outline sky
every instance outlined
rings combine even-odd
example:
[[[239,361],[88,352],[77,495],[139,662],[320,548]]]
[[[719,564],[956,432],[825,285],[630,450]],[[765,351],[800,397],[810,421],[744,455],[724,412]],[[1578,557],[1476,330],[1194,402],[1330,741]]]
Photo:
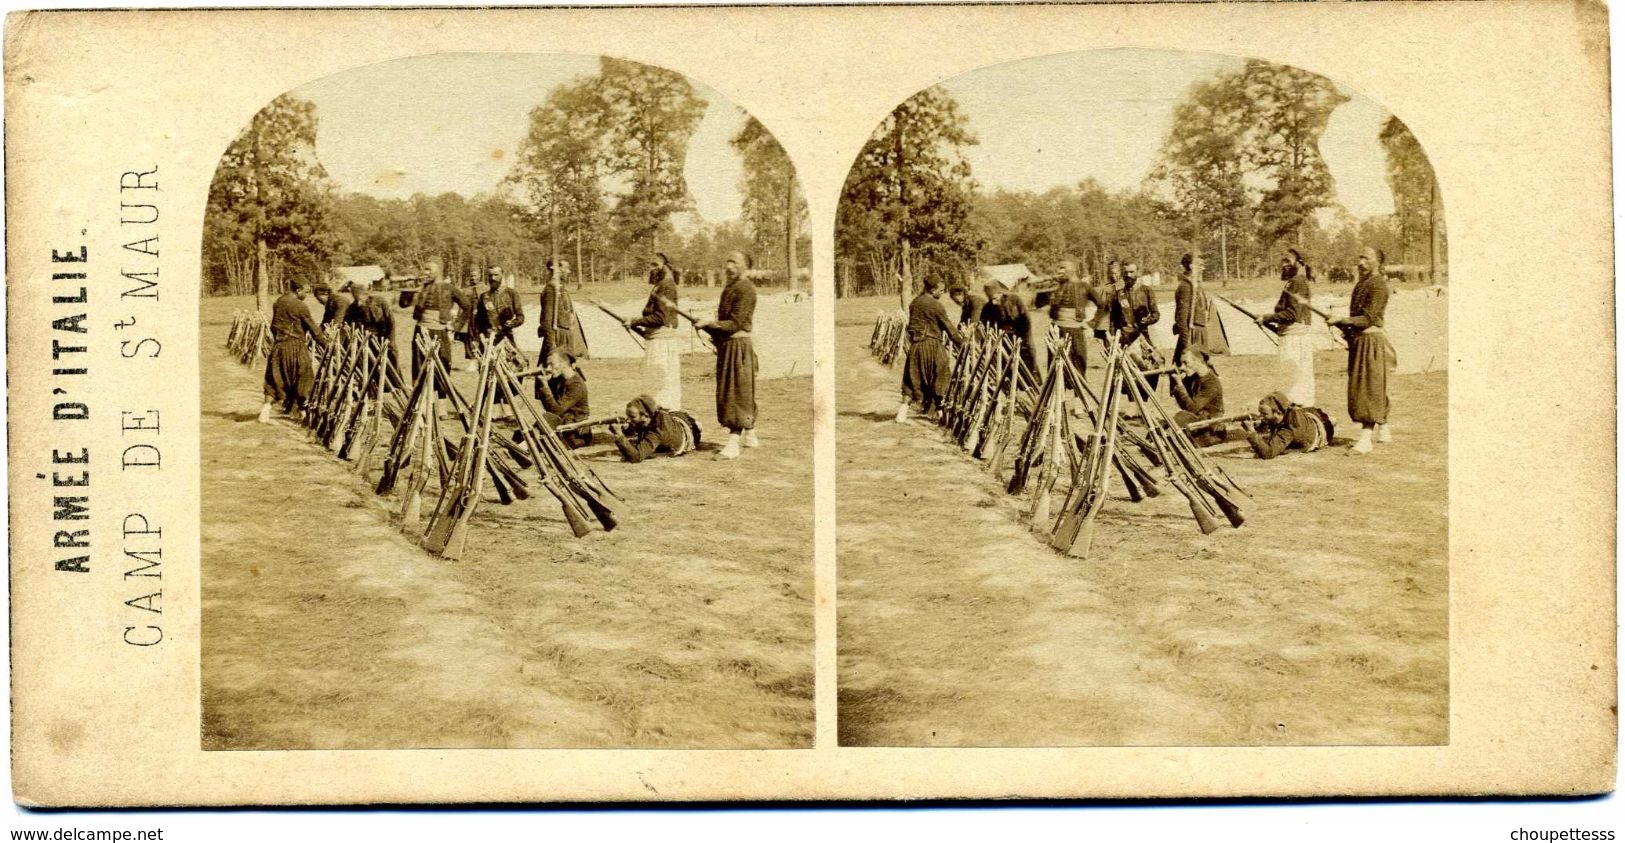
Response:
[[[1068,53],[1013,62],[969,72],[941,83],[961,104],[980,143],[965,150],[976,179],[984,188],[1042,191],[1092,177],[1111,189],[1136,189],[1147,176],[1171,123],[1174,109],[1193,84],[1244,65],[1241,58],[1208,53],[1125,49]],[[1335,181],[1338,200],[1355,216],[1393,213],[1378,132],[1389,112],[1343,85],[1338,88],[1352,99],[1332,112],[1320,149]]]
[[[318,121],[316,155],[341,191],[363,193],[387,199],[455,192],[467,197],[493,191],[511,166],[518,145],[527,130],[529,111],[543,103],[552,89],[575,78],[596,73],[599,57],[551,54],[447,53],[395,60],[352,69],[302,85],[288,93],[316,104]],[[744,112],[698,80],[689,79],[697,94],[709,104],[690,146],[684,172],[700,218],[713,224],[740,217],[742,163],[728,141],[748,119]]]

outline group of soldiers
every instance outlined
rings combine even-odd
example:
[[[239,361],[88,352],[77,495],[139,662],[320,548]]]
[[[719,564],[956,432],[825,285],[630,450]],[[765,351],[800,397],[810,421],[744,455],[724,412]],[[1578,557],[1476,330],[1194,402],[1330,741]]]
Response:
[[[1036,377],[1047,369],[1052,337],[1069,340],[1064,346],[1079,374],[1088,371],[1090,347],[1115,342],[1138,356],[1146,370],[1168,370],[1170,396],[1181,409],[1176,417],[1200,446],[1226,441],[1223,388],[1212,359],[1231,351],[1216,305],[1221,301],[1204,284],[1204,262],[1199,254],[1184,254],[1175,295],[1172,366],[1166,366],[1148,339],[1149,328],[1161,319],[1155,290],[1141,282],[1136,263],[1111,260],[1098,284],[1079,271],[1077,261],[1063,261],[1058,283],[1044,302],[1024,284],[1010,290],[990,281],[980,292],[958,283],[947,290],[959,312],[953,320],[939,298],[945,282],[933,276],[910,304],[906,329],[909,342],[897,422],[907,421],[912,405],[929,414],[938,408],[952,367],[948,343],[961,344],[959,328],[979,321],[1019,338],[1024,367]],[[1278,341],[1276,389],[1259,402],[1258,411],[1238,418],[1242,432],[1259,458],[1272,458],[1290,450],[1315,450],[1332,441],[1332,422],[1316,403],[1314,356],[1318,334],[1312,329],[1311,270],[1299,250],[1288,248],[1281,258],[1281,292],[1271,313],[1258,317],[1232,304]],[[1348,347],[1348,414],[1361,431],[1350,447],[1351,454],[1369,454],[1375,443],[1389,443],[1387,374],[1395,365],[1394,350],[1382,332],[1389,291],[1381,250],[1369,247],[1361,252],[1347,317],[1326,317],[1326,323],[1341,332]]]
[[[334,325],[347,324],[386,339],[391,365],[404,375],[396,349],[396,307],[365,281],[353,281],[338,291],[323,282],[312,286],[297,278],[273,305],[270,326],[273,348],[268,356],[260,421],[268,424],[274,406],[297,418],[310,394],[315,374],[308,341],[325,344]],[[650,295],[639,317],[626,325],[640,336],[645,344],[644,374],[647,391],[627,403],[625,413],[604,426],[626,460],[637,462],[659,453],[679,455],[697,450],[701,427],[682,407],[681,366],[683,339],[678,329],[679,272],[665,254],[657,254],[649,260]],[[517,351],[514,333],[527,319],[517,291],[506,283],[501,267],[488,267],[483,289],[476,281],[462,288],[446,279],[440,260],[431,258],[426,267],[426,281],[411,295],[410,310],[413,319],[412,370],[415,376],[426,363],[421,347],[438,356],[446,371],[453,371],[452,347],[463,345],[466,369],[474,371],[485,347],[507,344]],[[717,457],[728,461],[740,456],[742,448],[757,448],[755,379],[758,359],[750,338],[757,298],[746,255],[736,251],[725,261],[726,280],[715,318],[694,321],[716,347],[716,401],[718,422],[729,434]],[[580,361],[589,355],[587,340],[561,272],[550,271],[539,300],[537,333],[541,341],[534,392],[566,442],[579,447],[593,441],[588,392]],[[312,316],[305,300],[312,293],[323,307],[320,321]]]

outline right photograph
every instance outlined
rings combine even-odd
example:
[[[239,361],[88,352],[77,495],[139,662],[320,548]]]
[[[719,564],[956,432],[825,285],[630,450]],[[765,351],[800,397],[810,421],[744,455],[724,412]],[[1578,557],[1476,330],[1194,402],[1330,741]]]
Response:
[[[1211,53],[1128,49],[1057,54],[967,72],[912,95],[881,121],[847,175],[836,218],[838,731],[841,746],[1093,746],[1432,745],[1448,744],[1448,260],[1444,196],[1423,146],[1401,118],[1355,90],[1304,68]]]

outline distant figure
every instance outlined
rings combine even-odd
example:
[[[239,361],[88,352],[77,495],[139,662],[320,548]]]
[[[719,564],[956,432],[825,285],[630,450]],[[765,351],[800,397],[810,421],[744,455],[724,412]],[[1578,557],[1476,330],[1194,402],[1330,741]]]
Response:
[[[929,415],[938,408],[951,376],[951,359],[943,342],[944,336],[957,344],[963,341],[938,298],[943,283],[935,277],[927,279],[921,291],[910,304],[906,329],[909,342],[902,383],[902,399],[894,419],[899,423],[907,421],[911,401],[918,404],[921,413]]]
[[[345,324],[359,326],[374,336],[385,340],[389,363],[396,372],[400,373],[398,354],[394,340],[394,320],[393,309],[389,301],[381,295],[371,293],[369,282],[358,280],[351,283],[354,299],[343,318]]]
[[[984,302],[979,312],[979,321],[992,327],[1003,329],[1007,329],[1004,322],[1002,299],[1005,294],[1002,287],[994,282],[989,282],[984,285]]]
[[[1288,249],[1282,260],[1281,278],[1285,286],[1272,312],[1261,320],[1263,326],[1279,335],[1277,386],[1293,404],[1309,407],[1317,406],[1314,367],[1315,341],[1312,327],[1310,272],[1297,249]]]
[[[305,302],[305,284],[296,279],[289,282],[290,289],[274,302],[270,323],[273,345],[266,362],[263,393],[264,400],[257,419],[262,424],[269,423],[273,404],[280,404],[284,413],[299,418],[314,386],[315,371],[305,337],[322,340],[324,331],[312,316]]]
[[[1222,416],[1224,408],[1223,391],[1218,374],[1205,354],[1194,349],[1187,349],[1185,364],[1186,375],[1170,377],[1170,390],[1180,410],[1175,414],[1174,420],[1182,429],[1198,422]],[[1213,426],[1194,431],[1190,435],[1193,442],[1199,447],[1222,443],[1225,439],[1225,433],[1222,426]]]
[[[1259,401],[1257,420],[1242,423],[1250,445],[1258,459],[1272,459],[1294,449],[1310,452],[1317,451],[1331,441],[1334,430],[1331,420],[1324,411],[1314,407],[1298,405],[1282,392],[1274,392]]]
[[[716,386],[716,403],[719,424],[729,431],[727,442],[718,454],[718,459],[729,460],[739,457],[741,446],[751,448],[760,446],[756,433],[757,409],[755,382],[758,360],[751,338],[757,296],[755,287],[747,275],[750,265],[746,255],[737,251],[730,254],[724,269],[727,280],[718,302],[716,319],[702,321],[697,327],[709,333],[717,351]]]
[[[435,351],[448,375],[452,370],[452,326],[457,315],[464,307],[457,288],[443,277],[442,263],[432,258],[427,265],[425,282],[413,297],[413,317],[416,324],[416,334],[422,336]],[[421,371],[427,361],[419,349],[415,338],[412,346],[413,378],[421,377]]]
[[[461,288],[459,302],[464,305],[455,328],[457,338],[461,340],[464,348],[466,371],[473,371],[477,370],[477,362],[485,337],[476,324],[475,319],[476,305],[481,295],[478,270],[471,265],[467,285]]]
[[[1331,320],[1331,324],[1342,329],[1349,346],[1348,371],[1348,410],[1350,418],[1361,425],[1360,437],[1349,450],[1355,454],[1371,453],[1374,431],[1377,442],[1386,443],[1392,439],[1387,425],[1390,407],[1387,385],[1387,372],[1396,365],[1394,351],[1383,330],[1385,311],[1389,296],[1389,286],[1383,274],[1384,256],[1380,250],[1368,247],[1360,255],[1358,267],[1359,277],[1351,294],[1348,316]]]
[[[1090,320],[1090,327],[1094,337],[1104,343],[1108,338],[1112,329],[1112,303],[1115,299],[1121,283],[1121,264],[1117,259],[1113,259],[1108,262],[1105,277],[1102,282],[1091,287],[1089,291],[1089,299],[1095,306],[1095,311]]]
[[[631,328],[645,338],[644,375],[646,386],[660,407],[676,410],[682,407],[681,370],[682,338],[678,329],[678,275],[666,254],[658,253],[649,262],[648,282],[651,286],[650,295],[639,318],[631,322]]]
[[[1080,376],[1088,369],[1088,348],[1091,330],[1083,320],[1085,308],[1091,300],[1092,288],[1087,277],[1079,276],[1077,261],[1069,259],[1062,262],[1063,281],[1050,300],[1050,316],[1059,329],[1061,336],[1069,341],[1068,356]]]
[[[626,406],[626,425],[611,425],[610,430],[617,448],[626,462],[638,463],[660,453],[676,457],[697,450],[702,433],[699,424],[690,414],[678,410],[661,407],[651,395],[641,395]]]
[[[1229,354],[1229,347],[1221,319],[1214,306],[1213,300],[1203,283],[1204,262],[1200,255],[1188,253],[1181,257],[1182,276],[1175,293],[1175,310],[1173,330],[1176,340],[1173,362],[1177,365],[1182,363],[1188,350],[1193,349],[1208,355]]]
[[[958,306],[958,325],[962,328],[966,328],[980,319],[981,312],[987,301],[984,297],[969,289],[960,283],[955,283],[949,290],[950,299]]]
[[[537,332],[542,341],[538,359],[543,362],[554,348],[563,348],[576,358],[587,357],[588,347],[570,292],[563,287],[568,265],[561,261],[559,270],[552,273],[539,298],[540,305]]]

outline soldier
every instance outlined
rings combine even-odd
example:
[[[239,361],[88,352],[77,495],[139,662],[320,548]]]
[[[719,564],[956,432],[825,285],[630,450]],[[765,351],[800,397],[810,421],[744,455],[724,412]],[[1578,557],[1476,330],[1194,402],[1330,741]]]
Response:
[[[1371,452],[1374,432],[1377,443],[1388,443],[1391,439],[1388,424],[1390,405],[1387,387],[1387,373],[1395,364],[1394,351],[1383,330],[1386,305],[1389,297],[1389,287],[1383,273],[1384,255],[1380,250],[1368,247],[1361,253],[1357,269],[1358,279],[1351,295],[1348,316],[1331,320],[1331,324],[1342,329],[1349,346],[1348,379],[1348,411],[1351,419],[1362,426],[1359,438],[1350,449],[1350,453],[1363,455]]]
[[[468,283],[461,290],[461,301],[465,306],[461,312],[455,327],[456,334],[463,344],[465,355],[465,370],[474,372],[477,368],[477,359],[485,339],[475,322],[476,305],[481,295],[478,270],[470,265]]]
[[[398,373],[400,372],[398,356],[394,341],[394,317],[391,305],[383,296],[370,293],[369,282],[358,280],[351,283],[354,299],[343,318],[344,323],[359,326],[375,336],[385,340],[388,354],[389,365]]]
[[[292,280],[288,292],[279,297],[273,305],[270,326],[273,342],[272,350],[267,358],[264,380],[264,400],[258,416],[259,423],[269,423],[273,404],[281,404],[283,413],[299,418],[314,385],[314,369],[306,340],[307,336],[320,340],[323,336],[322,329],[311,315],[305,300],[305,284],[298,280]]]
[[[650,259],[648,280],[651,286],[650,294],[639,318],[630,323],[630,327],[645,339],[644,375],[647,387],[659,406],[672,410],[681,409],[681,337],[678,331],[678,293],[677,274],[666,255],[658,254]]]
[[[414,377],[421,377],[421,369],[426,361],[418,348],[416,337],[420,335],[434,348],[448,373],[452,370],[451,351],[451,328],[457,315],[467,308],[459,290],[443,277],[442,265],[438,259],[431,259],[426,268],[427,280],[413,299],[413,317],[416,323],[412,354]]]
[[[1277,381],[1279,390],[1294,404],[1309,407],[1317,406],[1314,370],[1315,341],[1312,328],[1311,291],[1311,272],[1296,249],[1288,249],[1282,260],[1281,278],[1285,286],[1272,312],[1259,321],[1262,325],[1280,336]]]
[[[587,421],[590,411],[587,385],[583,374],[576,365],[576,360],[567,350],[560,348],[551,351],[545,361],[546,372],[536,379],[538,396],[543,406],[546,420],[554,427]],[[560,433],[561,440],[572,449],[591,445],[592,435],[590,428]]]
[[[951,360],[942,340],[945,336],[957,344],[963,341],[939,299],[942,282],[935,277],[927,279],[921,291],[910,304],[906,329],[910,343],[904,368],[902,387],[903,396],[894,420],[900,423],[907,421],[910,402],[917,403],[922,414],[932,414],[938,407],[951,377]]]
[[[1061,336],[1070,340],[1068,356],[1080,375],[1087,371],[1089,331],[1082,318],[1085,306],[1091,299],[1091,286],[1086,277],[1080,277],[1076,261],[1069,259],[1062,262],[1063,281],[1050,297],[1050,316],[1060,330]]]
[[[1224,404],[1222,385],[1217,372],[1212,366],[1206,354],[1191,347],[1186,350],[1183,374],[1170,377],[1170,391],[1180,409],[1173,418],[1180,427],[1188,427],[1197,422],[1219,417],[1223,414]],[[1191,434],[1192,441],[1201,448],[1226,441],[1222,425],[1201,429]]]
[[[1200,256],[1188,253],[1181,258],[1183,275],[1175,293],[1175,312],[1173,330],[1176,340],[1173,362],[1177,365],[1182,363],[1188,349],[1194,349],[1208,355],[1229,354],[1229,348],[1222,322],[1214,307],[1212,298],[1203,285],[1204,262]]]
[[[674,457],[689,453],[698,447],[700,440],[700,425],[692,416],[682,411],[661,407],[651,395],[641,395],[627,405],[625,424],[611,424],[610,432],[625,462],[638,463],[659,453],[667,453]]]
[[[1325,412],[1317,408],[1298,405],[1282,392],[1274,392],[1260,401],[1257,419],[1243,422],[1245,432],[1256,457],[1260,459],[1272,459],[1294,449],[1310,452],[1318,450],[1331,441],[1334,431],[1332,422]]]
[[[751,264],[742,252],[734,252],[727,259],[724,270],[727,280],[719,299],[716,319],[702,321],[697,327],[708,332],[717,350],[716,401],[719,424],[729,431],[727,442],[718,454],[718,459],[729,460],[739,457],[741,447],[756,448],[759,444],[755,429],[757,421],[755,378],[758,362],[751,338],[757,291],[746,274]]]
[[[340,324],[350,305],[353,301],[353,297],[342,291],[349,289],[349,283],[345,284],[340,291],[335,291],[326,283],[318,283],[314,289],[315,298],[323,305],[323,314],[320,324],[323,328],[334,325]]]
[[[488,269],[487,289],[481,293],[476,306],[475,322],[481,336],[490,335],[493,343],[499,344],[505,340],[518,347],[513,337],[513,330],[524,323],[525,317],[516,292],[503,284],[502,272],[499,267],[493,266]]]

